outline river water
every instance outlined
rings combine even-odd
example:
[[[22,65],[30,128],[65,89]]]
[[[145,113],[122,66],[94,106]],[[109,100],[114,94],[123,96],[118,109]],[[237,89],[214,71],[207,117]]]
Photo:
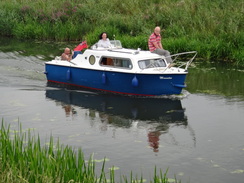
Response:
[[[163,173],[168,169],[167,176],[172,179],[175,177],[183,183],[204,183],[208,182],[219,183],[242,182],[244,177],[244,70],[240,68],[234,68],[218,64],[195,62],[189,70],[187,81],[188,86],[181,97],[139,98],[113,95],[84,91],[72,90],[51,86],[47,83],[44,73],[44,62],[61,53],[63,48],[68,45],[62,44],[32,42],[1,38],[0,45],[0,116],[6,124],[11,124],[11,128],[17,128],[20,121],[24,130],[34,129],[35,134],[39,134],[43,143],[48,142],[50,135],[59,140],[63,144],[67,144],[75,148],[81,147],[87,160],[92,153],[98,167],[102,165],[102,161],[106,157],[105,168],[107,172],[114,165],[116,176],[125,175],[129,178],[131,170],[138,178],[142,174],[144,179],[148,182],[153,179],[154,168],[161,169]],[[70,43],[70,47],[75,45]]]

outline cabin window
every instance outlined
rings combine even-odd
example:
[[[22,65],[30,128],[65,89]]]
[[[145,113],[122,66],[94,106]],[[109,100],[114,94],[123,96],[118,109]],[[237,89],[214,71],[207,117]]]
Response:
[[[104,66],[113,67],[125,68],[130,69],[132,68],[132,64],[130,59],[124,58],[120,58],[106,57],[102,57],[100,63],[100,65]]]
[[[151,68],[162,67],[166,67],[166,65],[165,60],[160,58],[161,59],[152,59],[142,60],[138,62],[138,64],[141,70],[142,69]]]
[[[95,64],[95,60],[96,60],[94,55],[91,55],[89,58],[89,62],[92,66],[93,65]]]

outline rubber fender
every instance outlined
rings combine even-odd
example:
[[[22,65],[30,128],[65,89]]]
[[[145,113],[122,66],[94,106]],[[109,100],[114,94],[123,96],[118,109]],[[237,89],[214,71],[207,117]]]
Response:
[[[102,78],[102,83],[105,84],[106,84],[106,75],[103,71]]]
[[[134,76],[132,80],[132,86],[137,87],[139,84],[138,80],[136,76]]]
[[[69,81],[71,78],[71,73],[70,69],[68,69],[66,75],[66,79]]]
[[[186,88],[186,85],[178,84],[173,84],[173,86],[181,88]]]

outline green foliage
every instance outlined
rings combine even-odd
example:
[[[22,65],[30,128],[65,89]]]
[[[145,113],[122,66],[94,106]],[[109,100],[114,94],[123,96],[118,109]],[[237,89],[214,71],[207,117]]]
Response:
[[[88,161],[85,160],[81,148],[77,149],[71,148],[73,147],[61,145],[58,140],[55,144],[52,136],[50,138],[49,143],[45,145],[41,145],[41,141],[38,135],[37,139],[29,129],[27,132],[23,132],[21,124],[19,124],[19,129],[12,131],[10,125],[6,127],[3,120],[2,121],[0,132],[0,182],[16,183],[27,182],[63,183],[70,182],[77,182],[92,183],[105,182],[116,183],[114,167],[107,173],[105,169],[105,163],[106,159],[105,157],[100,172],[100,176],[95,175],[96,169],[95,162],[92,155]],[[155,170],[154,183],[169,183],[168,178],[166,178],[166,173],[162,177],[162,171],[159,172],[161,176],[156,176],[157,172]],[[141,183],[145,182],[142,177],[139,179],[133,176],[131,171],[130,182]],[[124,181],[120,178],[121,182],[128,182],[127,178],[123,175]]]
[[[13,10],[14,11],[9,11],[6,9],[0,9],[0,35],[5,36],[12,36],[13,34],[13,30],[17,23],[19,19],[19,15]]]
[[[89,45],[94,44],[99,34],[104,31],[109,32],[110,35],[116,34],[116,38],[121,37],[123,45],[147,49],[147,38],[158,24],[162,29],[163,41],[164,46],[172,52],[191,49],[198,51],[200,57],[207,59],[218,59],[236,62],[244,66],[243,54],[244,20],[243,4],[242,0],[231,1],[225,0],[187,0],[183,1],[177,0],[133,0],[135,1],[127,0],[122,1],[118,0],[107,1],[109,0],[86,0],[82,1],[74,0],[66,1],[68,0],[39,0],[35,1],[29,0],[23,0],[19,1],[13,0],[2,0],[0,3],[1,7],[0,14],[0,21],[1,35],[10,36],[27,39],[66,41],[87,39]],[[190,40],[190,47],[188,42],[185,40]]]

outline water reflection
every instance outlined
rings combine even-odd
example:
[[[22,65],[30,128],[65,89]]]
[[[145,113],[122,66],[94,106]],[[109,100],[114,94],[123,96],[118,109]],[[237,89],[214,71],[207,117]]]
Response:
[[[239,101],[243,101],[244,97],[244,76],[243,78],[244,69],[239,68],[239,69],[232,66],[231,65],[215,63],[214,62],[212,63],[208,63],[207,65],[202,63],[195,63],[196,67],[194,68],[190,68],[189,75],[189,77],[187,77],[187,90],[191,93],[204,93],[217,95],[224,96],[230,98],[236,97]]]
[[[62,104],[62,106],[65,111],[66,117],[69,117],[75,115],[77,113],[76,110],[71,106],[73,105],[67,104]]]
[[[65,112],[66,116],[75,116],[79,112],[75,106],[88,110],[90,118],[93,119],[98,116],[102,124],[101,131],[106,131],[109,125],[118,128],[143,128],[147,129],[148,144],[152,148],[154,152],[158,152],[159,144],[159,138],[161,134],[167,133],[168,129],[173,125],[181,125],[186,127],[188,125],[186,117],[184,113],[184,109],[182,108],[181,101],[176,99],[162,98],[139,98],[124,96],[111,95],[105,94],[91,93],[73,90],[60,89],[56,88],[47,88],[46,91],[46,98],[53,100],[61,105]]]

